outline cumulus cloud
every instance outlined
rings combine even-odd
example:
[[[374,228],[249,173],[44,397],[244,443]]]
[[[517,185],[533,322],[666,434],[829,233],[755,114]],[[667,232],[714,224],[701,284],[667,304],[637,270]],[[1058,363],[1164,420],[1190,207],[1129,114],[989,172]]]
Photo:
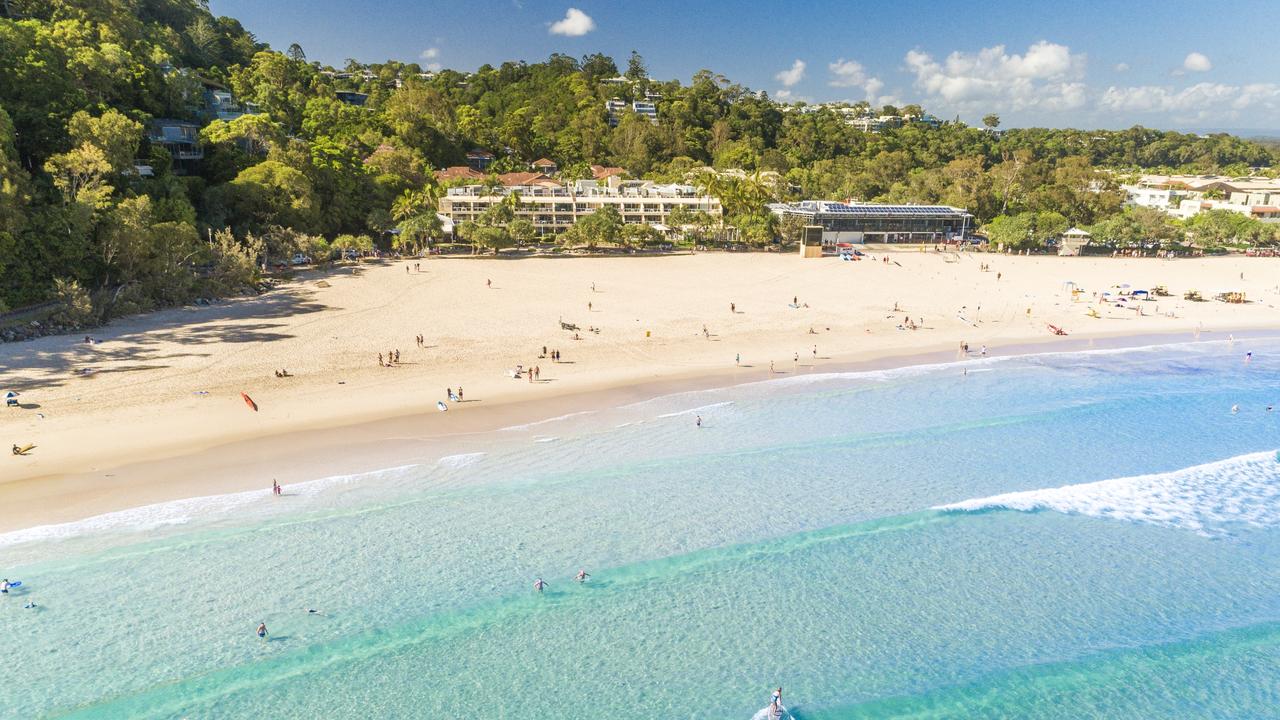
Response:
[[[423,50],[420,54],[420,58],[424,60],[430,60],[438,58],[441,51],[436,47],[431,47]]]
[[[789,69],[778,72],[774,78],[785,87],[791,87],[799,83],[804,77],[807,63],[797,58]]]
[[[866,96],[866,100],[873,104],[894,104],[894,98],[882,98],[877,95],[884,87],[884,83],[880,79],[869,74],[864,66],[857,61],[840,58],[835,62],[827,64],[831,77],[828,84],[833,87],[852,88],[861,88]]]
[[[1009,54],[1004,45],[984,48],[975,53],[956,51],[940,62],[924,51],[912,50],[903,58],[907,69],[915,75],[914,85],[935,103],[947,108],[964,111],[984,111],[992,109],[1015,111],[1030,109],[1057,111],[1079,108],[1087,102],[1087,88],[1080,80],[1083,76],[1087,57],[1081,53],[1072,53],[1067,46],[1044,41],[1031,45],[1024,54]]]
[[[864,67],[858,62],[842,58],[829,64],[828,68],[833,77],[829,84],[834,87],[862,87],[868,79]]]
[[[1181,122],[1236,120],[1249,115],[1273,114],[1280,111],[1280,84],[1260,83],[1241,85],[1201,82],[1182,89],[1159,86],[1108,87],[1099,100],[1099,107],[1104,110],[1127,113],[1157,113],[1163,116],[1171,116]]]
[[[1212,69],[1212,64],[1209,58],[1204,54],[1197,52],[1190,52],[1183,61],[1183,67],[1186,71],[1195,72],[1206,72]]]
[[[549,30],[553,34],[573,37],[582,36],[597,28],[595,22],[589,15],[579,9],[570,7],[567,11],[564,18],[551,24]]]

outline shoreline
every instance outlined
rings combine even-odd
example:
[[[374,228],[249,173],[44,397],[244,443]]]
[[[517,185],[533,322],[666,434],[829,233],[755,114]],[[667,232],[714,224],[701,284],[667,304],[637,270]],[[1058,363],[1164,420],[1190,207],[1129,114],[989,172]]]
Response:
[[[51,474],[0,482],[0,499],[10,512],[0,517],[0,534],[81,522],[113,513],[162,504],[255,491],[270,492],[271,479],[285,486],[338,476],[355,475],[431,462],[450,455],[445,446],[450,440],[492,441],[498,433],[577,415],[605,411],[629,404],[682,393],[726,388],[811,374],[871,372],[978,360],[975,354],[960,358],[956,350],[940,346],[907,352],[889,348],[824,359],[800,372],[773,373],[757,368],[735,368],[670,375],[652,380],[608,384],[571,391],[541,400],[510,400],[456,414],[423,411],[216,443],[189,453],[158,457],[88,472]],[[1025,341],[1001,345],[988,359],[1173,345],[1280,337],[1280,327],[1231,328],[1217,331],[1101,334]],[[104,482],[116,477],[129,477],[129,482]]]
[[[765,254],[584,258],[561,264],[478,259],[461,262],[396,263],[305,274],[268,294],[215,305],[170,310],[120,320],[94,333],[94,343],[63,335],[0,347],[0,392],[18,390],[21,408],[0,411],[0,442],[36,446],[31,454],[0,459],[0,532],[175,499],[246,490],[394,464],[384,459],[426,457],[495,429],[688,389],[768,379],[771,366],[781,373],[888,368],[930,357],[951,361],[962,342],[1001,356],[1021,347],[1042,351],[1135,337],[1191,339],[1195,334],[1280,328],[1280,258],[1141,259],[975,255],[878,249],[863,262],[844,262]],[[1097,302],[1100,291],[1163,286],[1173,294],[1150,302]],[[1199,287],[1206,295],[1225,288],[1248,292],[1249,304],[1183,301],[1181,292]],[[436,412],[437,400],[465,385],[467,401]],[[515,366],[541,366],[538,382],[511,379]],[[1069,337],[1053,336],[1046,326],[1064,327]],[[552,349],[563,354],[558,363],[544,357]],[[397,363],[379,362],[396,351]]]

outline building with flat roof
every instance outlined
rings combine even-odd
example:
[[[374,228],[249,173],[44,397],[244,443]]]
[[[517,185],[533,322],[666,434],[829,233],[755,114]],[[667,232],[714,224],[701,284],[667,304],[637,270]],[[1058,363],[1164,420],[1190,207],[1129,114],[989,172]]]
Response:
[[[176,174],[185,174],[193,169],[192,164],[203,159],[204,155],[199,139],[200,126],[195,123],[174,119],[154,119],[148,129],[148,140],[153,146],[157,145],[166,149],[173,159],[173,169]]]
[[[973,226],[973,216],[965,210],[948,206],[902,205],[824,201],[804,201],[793,203],[770,204],[770,210],[780,217],[800,217],[809,227],[822,227],[821,243],[826,246],[842,243],[883,243],[940,242],[962,239]]]
[[[717,217],[722,215],[720,199],[700,194],[694,186],[674,184],[659,184],[648,181],[620,181],[612,185],[604,185],[594,180],[580,180],[566,185],[536,173],[510,174],[535,176],[518,184],[505,185],[500,190],[478,185],[450,188],[439,202],[438,212],[457,225],[477,219],[487,210],[514,192],[520,194],[516,217],[530,221],[540,236],[553,236],[565,231],[580,219],[606,206],[616,207],[624,223],[647,224],[661,230],[668,230],[668,217],[678,206]]]

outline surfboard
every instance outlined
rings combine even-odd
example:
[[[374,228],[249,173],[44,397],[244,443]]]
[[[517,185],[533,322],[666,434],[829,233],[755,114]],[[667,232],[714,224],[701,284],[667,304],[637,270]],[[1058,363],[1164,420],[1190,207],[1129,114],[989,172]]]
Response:
[[[444,412],[448,410],[448,406],[442,401],[438,401],[436,406],[439,411]]]
[[[22,581],[11,581],[9,584],[10,589],[19,587],[22,585]]]
[[[33,444],[29,444],[24,446],[15,448],[17,449],[13,451],[13,454],[18,455],[26,455],[30,450],[34,449],[35,445]]]
[[[255,412],[259,410],[257,403],[245,393],[241,392],[241,396],[247,406]]]

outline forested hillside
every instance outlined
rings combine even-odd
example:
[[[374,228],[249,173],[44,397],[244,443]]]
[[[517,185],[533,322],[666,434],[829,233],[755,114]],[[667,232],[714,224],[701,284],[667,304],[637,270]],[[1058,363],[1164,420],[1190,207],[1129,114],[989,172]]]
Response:
[[[1054,213],[1074,225],[1101,223],[1121,210],[1112,169],[1163,168],[1200,172],[1248,173],[1250,167],[1276,165],[1275,151],[1226,135],[1203,137],[1138,128],[1118,132],[1038,129],[993,131],[948,121],[937,127],[912,122],[877,134],[856,130],[831,108],[806,113],[704,70],[683,81],[651,81],[638,54],[621,65],[598,53],[580,59],[557,54],[540,63],[508,62],[466,74],[392,62],[332,69],[307,61],[303,48],[271,51],[234,19],[215,17],[197,0],[3,0],[0,4],[0,310],[60,297],[86,321],[187,301],[199,293],[231,293],[251,282],[263,257],[351,248],[394,240],[412,246],[431,234],[437,192],[432,171],[464,162],[466,152],[479,147],[498,155],[491,171],[525,170],[533,159],[551,157],[569,178],[587,175],[589,164],[619,165],[635,176],[686,181],[701,166],[745,169],[747,178],[718,184],[731,223],[752,239],[767,240],[774,230],[762,201],[774,198],[840,198],[947,203],[968,208],[984,223],[1002,215]],[[189,159],[177,158],[152,130],[153,119],[188,121],[200,132]],[[627,112],[611,127],[604,101],[649,96],[658,104],[658,123]],[[211,92],[228,94],[249,113],[222,120],[208,105]],[[750,179],[753,171],[776,170],[786,181],[763,184]],[[362,106],[338,99],[343,90],[368,94]],[[921,107],[885,108],[885,114],[921,116]]]

